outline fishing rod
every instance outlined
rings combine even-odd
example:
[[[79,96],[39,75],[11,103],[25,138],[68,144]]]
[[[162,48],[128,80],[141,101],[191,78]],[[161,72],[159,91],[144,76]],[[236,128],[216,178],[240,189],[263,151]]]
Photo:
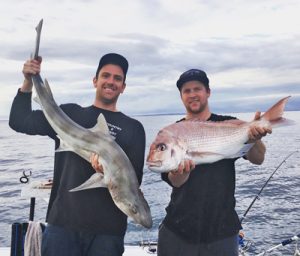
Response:
[[[257,256],[261,256],[266,255],[266,253],[270,252],[280,247],[282,247],[296,241],[300,239],[300,234],[296,235],[290,238],[283,241],[277,245],[257,255]],[[298,250],[297,249],[294,255],[300,255]]]
[[[264,184],[258,193],[254,198],[249,206],[241,218],[240,221],[242,223],[249,211],[252,207],[256,200],[260,198],[259,197],[263,190],[269,182],[278,169],[285,163],[287,159],[293,155],[295,153],[300,151],[297,150],[295,151],[294,151],[284,158],[284,159],[276,168],[265,183]]]

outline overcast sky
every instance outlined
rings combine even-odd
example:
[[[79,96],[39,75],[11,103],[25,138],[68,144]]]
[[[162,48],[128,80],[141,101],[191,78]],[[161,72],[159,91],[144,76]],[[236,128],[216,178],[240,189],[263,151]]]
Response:
[[[300,0],[254,0],[250,1],[192,0],[70,0],[2,0],[0,4],[0,84],[1,88],[0,101],[0,117],[8,117],[12,100],[23,80],[22,70],[23,64],[33,50],[36,36],[35,28],[41,18],[44,19],[40,49],[43,60],[41,76],[48,79],[57,103],[75,102],[85,106],[93,103],[95,91],[91,83],[100,58],[104,53],[117,52],[126,56],[130,63],[126,89],[119,102],[118,109],[129,115],[151,113],[176,113],[184,111],[177,89],[175,85],[180,73],[191,68],[199,68],[207,72],[212,90],[210,101],[211,110],[218,113],[264,111],[279,99],[288,95],[292,96],[286,110],[300,110]]]

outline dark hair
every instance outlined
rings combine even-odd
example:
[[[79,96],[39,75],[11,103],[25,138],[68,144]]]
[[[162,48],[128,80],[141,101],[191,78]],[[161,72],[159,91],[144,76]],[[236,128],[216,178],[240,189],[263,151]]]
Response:
[[[126,76],[128,69],[128,64],[129,66],[127,59],[121,55],[116,53],[109,53],[105,55],[100,59],[98,67],[96,73],[96,78],[98,78],[98,75],[102,67],[108,64],[112,64],[120,66],[121,70],[122,69],[124,76],[124,81],[125,83]]]
[[[205,72],[201,70],[197,69],[191,69],[182,73],[178,80],[176,84],[179,90],[180,90],[184,83],[191,81],[198,81],[202,83],[203,83],[207,90],[208,88],[209,90],[209,80]]]

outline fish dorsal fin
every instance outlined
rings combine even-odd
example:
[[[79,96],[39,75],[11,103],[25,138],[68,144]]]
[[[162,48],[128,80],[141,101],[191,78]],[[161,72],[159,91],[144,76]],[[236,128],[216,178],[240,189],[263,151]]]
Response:
[[[96,125],[92,128],[90,129],[91,131],[96,133],[100,132],[111,136],[109,132],[108,126],[104,116],[102,113],[98,116]]]
[[[201,123],[205,125],[211,126],[209,125],[225,127],[229,126],[237,126],[242,125],[248,122],[238,119],[232,119],[220,121],[210,121],[212,120],[205,121],[194,118],[195,119],[190,119],[184,122],[181,123],[184,125],[185,125],[184,123],[190,122]]]
[[[280,120],[282,117],[284,110],[286,104],[288,100],[291,96],[289,96],[284,98],[279,101],[264,113],[261,118],[262,118],[270,122]]]

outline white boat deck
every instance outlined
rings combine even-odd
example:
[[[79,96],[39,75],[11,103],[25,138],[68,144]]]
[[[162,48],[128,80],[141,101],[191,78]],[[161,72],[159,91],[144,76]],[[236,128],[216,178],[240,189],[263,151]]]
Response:
[[[0,250],[0,255],[3,256],[10,256],[10,248],[8,247],[1,247]]]

